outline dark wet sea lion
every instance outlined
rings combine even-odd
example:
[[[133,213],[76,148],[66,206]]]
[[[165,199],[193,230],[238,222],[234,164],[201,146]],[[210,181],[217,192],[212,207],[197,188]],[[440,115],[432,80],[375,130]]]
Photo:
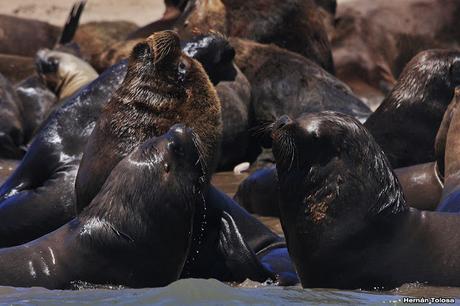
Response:
[[[298,283],[297,275],[287,252],[285,241],[252,216],[226,195],[212,186],[205,197],[206,201],[205,208],[197,209],[194,224],[194,237],[192,241],[191,251],[184,268],[181,278],[214,278],[224,281],[242,281],[248,278],[257,281],[264,281],[270,278],[279,285],[294,285]]]
[[[24,142],[24,146],[28,143],[39,127],[45,120],[57,102],[57,98],[55,94],[51,92],[37,75],[33,75],[15,85],[15,90],[17,95],[21,101],[23,106]]]
[[[199,153],[195,147],[191,130],[181,125],[173,127],[168,133],[161,137],[147,140],[121,161],[113,170],[99,193],[87,208],[73,220],[50,234],[24,245],[1,249],[0,254],[0,285],[24,287],[38,286],[53,289],[62,289],[70,287],[72,281],[82,281],[97,284],[110,284],[134,287],[151,287],[164,286],[178,279],[183,267],[190,248],[192,222],[195,208],[202,200],[200,194],[204,186],[199,178],[203,175],[199,162]]]
[[[409,206],[413,207],[420,210],[436,210],[441,197],[444,184],[436,163],[434,162],[433,162],[395,169],[394,171],[400,183]]]
[[[56,95],[60,101],[71,96],[81,88],[85,86],[97,78],[98,76],[97,72],[85,61],[69,53],[46,49],[42,49],[38,51],[35,59],[38,73],[45,83]]]
[[[0,151],[1,158],[20,159],[24,154],[24,150],[22,147],[24,138],[23,121],[22,112],[23,114],[23,106],[12,85],[4,76],[0,74]]]
[[[202,141],[202,155],[210,176],[217,163],[222,130],[220,101],[214,88],[200,63],[182,53],[178,35],[171,31],[163,31],[154,34],[134,48],[128,63],[128,70],[124,81],[105,106],[87,143],[80,165],[76,181],[77,212],[81,211],[97,193],[115,164],[130,152],[139,143],[151,137],[162,134],[174,124],[181,122],[191,127],[199,136]]]
[[[262,43],[272,43],[289,50],[303,55],[328,71],[334,74],[334,66],[327,34],[317,7],[313,0],[297,0],[280,2],[272,0],[234,1],[223,0],[215,1],[188,1],[186,8],[176,24],[178,30],[182,37],[190,36],[194,31],[207,32],[214,29],[228,36],[238,37],[256,41]]]
[[[46,120],[31,143],[27,152],[17,169],[0,188],[0,246],[6,246],[17,245],[39,237],[56,229],[67,222],[75,216],[74,182],[84,147],[103,106],[116,87],[120,84],[123,79],[126,67],[122,64],[111,68],[73,97],[69,99]],[[24,222],[17,222],[18,215]]]
[[[255,122],[272,122],[274,118],[287,114],[295,117],[305,112],[312,112],[326,110],[333,110],[349,114],[364,121],[370,114],[370,109],[356,97],[346,85],[311,61],[299,55],[272,45],[266,45],[246,40],[231,38],[230,42],[236,51],[235,62],[251,83],[252,89],[252,103],[254,110]]]
[[[348,289],[393,288],[405,283],[417,282],[441,286],[458,286],[460,282],[460,263],[458,255],[455,251],[459,243],[455,230],[460,224],[460,215],[421,211],[408,208],[401,188],[385,155],[368,131],[357,121],[349,116],[330,112],[305,115],[294,121],[286,117],[280,118],[275,125],[272,133],[280,187],[281,201],[280,205],[281,219],[290,255],[294,262],[303,287],[314,287]]]
[[[76,214],[73,210],[75,203],[74,185],[76,173],[86,144],[102,109],[115,90],[119,87],[125,76],[127,68],[127,62],[123,61],[107,70],[97,79],[68,99],[43,123],[36,136],[30,145],[25,157],[16,170],[0,188],[0,242],[0,246],[10,246],[26,242],[39,237],[55,229],[69,221]],[[27,217],[27,222],[19,222],[10,216],[24,216],[26,213]],[[27,214],[29,205],[37,208],[34,214]],[[220,80],[218,76],[213,76],[215,80]]]
[[[251,213],[257,214],[263,216],[279,217],[279,189],[276,174],[276,170],[274,166],[270,166],[256,170],[242,182],[241,182],[235,195],[234,200]]]
[[[429,50],[420,53],[408,63],[395,86],[379,107],[369,118],[364,125],[370,131],[384,151],[394,168],[402,167],[434,161],[435,157],[434,151],[435,137],[445,112],[454,95],[454,87],[460,84],[460,52],[453,50]]]

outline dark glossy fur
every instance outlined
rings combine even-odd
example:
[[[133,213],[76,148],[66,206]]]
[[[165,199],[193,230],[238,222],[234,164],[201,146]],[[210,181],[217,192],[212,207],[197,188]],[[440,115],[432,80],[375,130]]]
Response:
[[[434,147],[436,134],[441,123],[444,113],[453,97],[455,86],[460,85],[460,52],[453,50],[430,50],[419,53],[408,63],[395,86],[376,111],[370,116],[365,125],[385,152],[393,168],[403,167],[428,162],[435,160]]]
[[[54,289],[70,288],[72,281],[82,281],[97,284],[122,285],[132,287],[149,287],[164,286],[178,279],[190,248],[192,222],[195,209],[203,200],[200,195],[205,187],[200,179],[203,173],[198,162],[199,154],[195,147],[192,132],[183,126],[175,126],[162,138],[150,139],[137,148],[116,166],[99,193],[91,203],[79,216],[59,229],[41,238],[24,245],[0,250],[0,285],[25,287],[38,286]]]
[[[454,251],[459,242],[455,230],[447,230],[460,224],[460,216],[430,212],[423,212],[408,208],[398,180],[392,171],[386,156],[367,130],[353,118],[338,113],[324,112],[302,116],[294,121],[285,116],[275,123],[273,131],[274,144],[273,148],[276,159],[281,195],[281,219],[289,250],[304,287],[326,287],[350,289],[393,288],[405,283],[419,282],[434,285],[459,286],[460,261],[458,254]]]

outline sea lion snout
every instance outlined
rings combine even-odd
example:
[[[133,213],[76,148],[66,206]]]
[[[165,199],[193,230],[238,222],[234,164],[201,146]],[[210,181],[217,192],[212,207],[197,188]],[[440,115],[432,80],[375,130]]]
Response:
[[[291,118],[287,115],[283,115],[274,123],[273,130],[278,130],[289,124],[291,124],[293,122]]]
[[[146,41],[151,49],[153,54],[154,63],[159,63],[166,59],[174,59],[178,58],[181,54],[180,41],[179,37],[177,33],[173,31],[168,30],[166,31],[156,32],[147,38]]]

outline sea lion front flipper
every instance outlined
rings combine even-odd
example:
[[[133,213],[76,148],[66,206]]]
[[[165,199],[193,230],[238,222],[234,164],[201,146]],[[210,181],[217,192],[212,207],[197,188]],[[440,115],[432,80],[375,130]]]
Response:
[[[248,278],[255,281],[263,282],[270,278],[275,280],[276,278],[275,274],[265,269],[255,254],[246,243],[235,222],[231,215],[225,211],[223,211],[221,221],[221,229],[219,235],[219,251],[223,254],[226,264],[233,275],[235,280],[240,280],[242,281]]]

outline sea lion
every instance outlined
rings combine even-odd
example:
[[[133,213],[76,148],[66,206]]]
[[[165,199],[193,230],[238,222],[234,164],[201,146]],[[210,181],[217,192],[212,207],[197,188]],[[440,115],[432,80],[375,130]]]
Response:
[[[228,36],[237,37],[264,43],[272,43],[278,46],[300,54],[316,63],[330,73],[334,74],[334,66],[328,38],[317,6],[313,0],[297,0],[282,2],[272,0],[234,1],[223,0],[215,1],[195,1],[188,2],[181,16],[176,23],[176,27],[181,37],[188,38],[196,30],[204,33],[214,30],[218,31]]]
[[[82,281],[97,284],[123,285],[136,288],[164,286],[178,279],[183,267],[190,248],[192,222],[195,208],[202,200],[202,168],[196,161],[200,159],[191,130],[181,125],[173,127],[164,136],[147,140],[116,165],[99,193],[85,210],[70,222],[48,235],[24,245],[8,248],[3,248],[0,252],[0,284],[7,286],[29,287],[38,286],[50,289],[65,289],[71,286],[72,281]]]
[[[74,191],[75,178],[84,148],[103,107],[122,82],[126,74],[127,66],[127,61],[123,61],[108,69],[95,80],[67,100],[55,111],[48,118],[42,125],[32,142],[24,158],[16,170],[0,188],[0,224],[5,226],[0,226],[0,246],[10,246],[30,241],[52,231],[69,221],[76,214],[73,210],[75,203],[75,196]],[[38,208],[34,214],[26,214],[30,218],[25,222],[18,222],[13,216],[23,216],[28,210],[29,205]],[[215,80],[220,81],[219,76],[212,76]],[[229,74],[225,73],[221,77]]]
[[[331,112],[323,112],[316,114],[307,114],[294,121],[287,116],[279,119],[273,129],[273,151],[276,157],[281,199],[280,206],[281,220],[289,251],[297,270],[303,287],[314,287],[347,289],[394,288],[406,283],[417,282],[440,286],[458,286],[460,282],[460,262],[455,250],[459,242],[455,230],[460,224],[460,215],[421,211],[408,208],[401,188],[384,153],[368,131],[357,121],[349,116]]]
[[[35,73],[35,66],[34,59],[31,57],[20,56],[7,54],[0,54],[0,73],[4,75],[10,82],[14,84],[26,78]]]
[[[184,53],[195,58],[199,59],[215,87],[221,103],[222,111],[223,133],[221,147],[221,154],[218,166],[218,170],[229,170],[239,163],[246,161],[248,156],[250,119],[251,85],[245,76],[234,63],[235,50],[230,44],[227,38],[216,32],[198,35],[185,43],[182,48]]]
[[[453,212],[460,212],[459,189],[459,180],[458,176],[459,164],[458,159],[459,147],[458,140],[460,120],[459,106],[460,100],[460,87],[455,88],[455,95],[454,100],[449,107],[450,112],[447,111],[443,121],[442,128],[438,134],[437,141],[437,149],[441,152],[437,152],[438,157],[437,160],[440,165],[443,161],[445,166],[441,167],[444,171],[443,173],[444,181],[444,187],[439,202],[438,211]],[[444,156],[440,157],[441,154],[444,147]],[[447,132],[447,136],[445,138],[443,132]],[[448,125],[444,123],[448,121]]]
[[[60,32],[60,28],[45,22],[35,20],[0,14],[0,29],[2,29],[0,42],[0,53],[20,56],[33,57],[39,48],[52,48],[58,40]]]
[[[357,95],[362,98],[374,111],[394,85],[404,66],[418,53],[424,50],[438,48],[457,48],[459,43],[457,27],[455,27],[460,6],[458,1],[454,0],[441,1],[421,0],[409,0],[405,1],[391,0],[356,0],[339,3],[334,24],[336,29],[331,37],[331,46],[333,54],[337,77],[350,86]]]
[[[98,192],[114,165],[128,153],[139,143],[153,136],[162,134],[172,125],[180,122],[189,126],[199,135],[203,145],[202,150],[203,162],[209,170],[208,174],[209,178],[216,166],[222,131],[221,108],[217,94],[201,64],[183,53],[180,48],[180,40],[176,33],[171,31],[156,32],[134,48],[128,63],[128,69],[125,79],[105,106],[88,141],[80,164],[76,182],[77,212],[86,207]]]
[[[36,64],[38,73],[45,83],[56,95],[60,101],[72,95],[77,91],[97,78],[98,76],[97,72],[87,63],[74,55],[68,53],[46,49],[42,49],[37,52],[36,59]]]
[[[252,103],[254,110],[254,120],[259,123],[272,122],[276,118],[284,114],[288,114],[292,116],[297,116],[305,112],[312,112],[324,110],[334,110],[354,116],[364,121],[370,114],[370,109],[356,97],[346,85],[324,70],[313,62],[299,55],[272,45],[267,45],[235,38],[230,38],[230,42],[236,51],[235,62],[251,83],[252,89]]]
[[[43,123],[57,103],[57,96],[47,88],[38,75],[33,75],[18,83],[14,86],[16,93],[23,105],[23,111],[22,115],[23,119],[24,139],[23,144],[26,145],[32,138],[39,126]]]
[[[22,147],[24,136],[22,111],[23,113],[23,106],[13,87],[5,77],[0,74],[0,110],[1,108],[0,117],[0,155],[2,158],[19,159],[24,155],[24,150]]]
[[[434,146],[436,134],[441,123],[444,113],[453,97],[455,86],[460,85],[460,52],[453,50],[428,50],[420,53],[408,63],[395,86],[379,107],[368,119],[365,124],[366,128],[370,131],[384,151],[394,168],[404,167],[434,161],[435,157]]]

